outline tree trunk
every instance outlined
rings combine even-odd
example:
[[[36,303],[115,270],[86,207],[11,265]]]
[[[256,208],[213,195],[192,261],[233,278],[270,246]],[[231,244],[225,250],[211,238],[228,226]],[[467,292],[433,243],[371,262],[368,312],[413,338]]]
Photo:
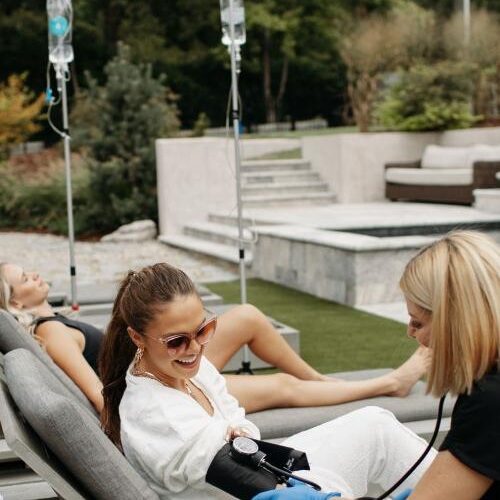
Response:
[[[270,33],[267,28],[264,32],[262,51],[263,79],[264,103],[265,104],[266,118],[266,123],[272,123],[276,122],[276,103],[273,97],[272,92],[271,62],[270,59]]]
[[[276,101],[276,106],[278,118],[281,118],[281,112],[282,102],[285,94],[288,77],[289,64],[289,60],[287,55],[285,53],[282,69],[279,89]]]
[[[105,42],[108,54],[114,54],[118,37],[119,29],[123,15],[123,6],[120,1],[112,0],[107,0],[104,12]]]
[[[348,78],[348,93],[351,101],[354,118],[360,132],[368,132],[371,121],[373,106],[377,94],[378,80],[377,76],[363,73],[359,75],[350,74]]]

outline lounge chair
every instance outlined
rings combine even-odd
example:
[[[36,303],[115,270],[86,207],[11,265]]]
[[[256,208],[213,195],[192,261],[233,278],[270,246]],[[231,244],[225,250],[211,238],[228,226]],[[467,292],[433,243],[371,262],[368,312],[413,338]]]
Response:
[[[158,500],[158,496],[132,467],[102,431],[95,413],[89,411],[72,392],[67,389],[39,358],[26,349],[16,349],[6,354],[4,366],[8,389],[4,383],[0,383],[0,403],[2,407],[0,414],[7,442],[31,468],[50,484],[61,497],[71,500],[94,498],[105,500],[135,500],[139,499]],[[16,417],[16,410],[9,397],[9,392],[23,416],[38,435],[41,441]],[[51,452],[46,455],[42,449],[44,444]]]
[[[474,200],[473,191],[477,189],[492,188],[497,186],[496,173],[500,171],[500,146],[478,145],[464,148],[454,147],[426,146],[422,159],[414,162],[396,163],[385,164],[385,197],[391,200],[431,201],[435,202],[459,204],[472,204]]]

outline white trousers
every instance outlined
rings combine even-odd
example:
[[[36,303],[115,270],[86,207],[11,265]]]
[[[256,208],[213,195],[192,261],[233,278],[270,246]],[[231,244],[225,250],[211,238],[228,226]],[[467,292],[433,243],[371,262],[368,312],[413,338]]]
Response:
[[[296,474],[321,484],[323,491],[340,491],[344,497],[355,498],[366,495],[369,483],[378,484],[384,491],[390,488],[415,462],[427,446],[427,442],[399,422],[392,413],[381,408],[372,406],[355,411],[321,425],[295,435],[285,440],[282,444],[306,452],[312,470],[302,471]],[[432,449],[417,469],[401,486],[394,494],[407,488],[413,488],[436,456],[436,450]]]

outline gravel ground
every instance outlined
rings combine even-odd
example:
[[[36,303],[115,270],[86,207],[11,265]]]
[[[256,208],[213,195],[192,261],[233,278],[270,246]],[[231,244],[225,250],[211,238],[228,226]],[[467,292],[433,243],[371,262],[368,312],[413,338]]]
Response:
[[[75,248],[75,255],[78,283],[82,284],[115,282],[121,279],[125,272],[130,269],[138,269],[144,266],[158,262],[167,262],[182,269],[196,282],[204,283],[237,279],[237,271],[233,266],[221,264],[211,259],[189,253],[166,245],[154,240],[137,243],[129,242],[125,243],[77,242]],[[0,262],[11,262],[21,265],[27,270],[38,270],[44,278],[52,282],[54,286],[66,286],[69,282],[69,247],[67,238],[46,234],[3,232],[0,236]]]

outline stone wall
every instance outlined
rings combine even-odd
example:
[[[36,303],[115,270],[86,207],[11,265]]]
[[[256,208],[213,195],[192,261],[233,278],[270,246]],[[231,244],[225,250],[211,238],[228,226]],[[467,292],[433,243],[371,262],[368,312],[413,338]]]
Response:
[[[383,238],[340,232],[293,226],[262,226],[254,229],[258,235],[251,272],[257,277],[312,294],[318,297],[352,306],[402,301],[402,297],[398,285],[398,281],[407,262],[423,245],[434,239],[428,236],[393,237]]]

